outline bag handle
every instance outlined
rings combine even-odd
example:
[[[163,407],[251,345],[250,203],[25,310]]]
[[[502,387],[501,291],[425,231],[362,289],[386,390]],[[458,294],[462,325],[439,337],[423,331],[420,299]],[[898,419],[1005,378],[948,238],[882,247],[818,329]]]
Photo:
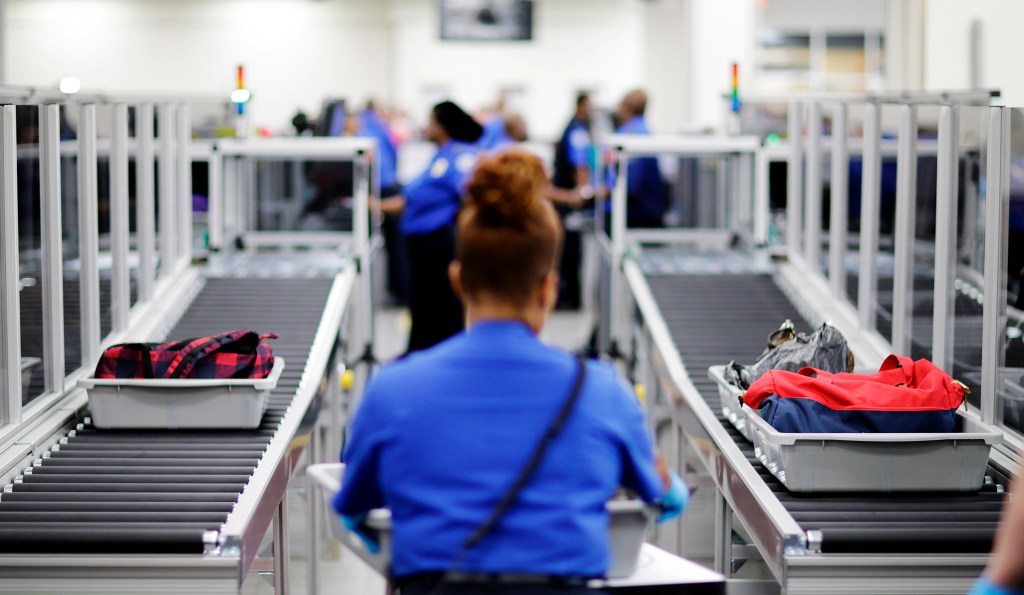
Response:
[[[914,371],[915,362],[912,358],[895,354],[889,354],[883,361],[879,369],[879,372],[902,370],[904,378],[904,384],[910,385],[914,377]]]
[[[236,330],[208,337],[197,338],[192,341],[174,357],[164,374],[164,378],[185,378],[200,360],[227,345],[244,340],[250,336],[254,339],[253,348],[260,338],[253,330]]]
[[[478,526],[462,545],[463,553],[475,547],[496,526],[498,522],[511,506],[537,469],[550,444],[560,432],[579,397],[585,380],[586,372],[586,362],[584,357],[577,357],[577,371],[569,395],[549,427],[536,447],[526,465],[522,469],[516,479],[486,520]]]

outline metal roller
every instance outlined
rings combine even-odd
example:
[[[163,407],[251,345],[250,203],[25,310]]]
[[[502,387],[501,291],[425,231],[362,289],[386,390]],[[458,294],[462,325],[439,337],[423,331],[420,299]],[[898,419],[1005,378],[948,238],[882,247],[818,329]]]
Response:
[[[65,475],[86,473],[102,475],[158,475],[164,473],[171,475],[184,475],[188,476],[197,475],[240,476],[248,477],[251,473],[253,467],[221,467],[193,465],[185,466],[167,465],[153,466],[149,465],[99,466],[91,466],[73,465],[69,466],[47,465],[33,470],[32,476],[53,475],[67,476]]]
[[[40,523],[65,523],[70,526],[82,523],[102,523],[111,525],[123,523],[169,523],[202,524],[215,527],[223,522],[224,514],[220,512],[198,512],[194,511],[170,512],[138,511],[134,512],[96,511],[74,511],[52,510],[47,512],[0,512],[0,523]]]
[[[134,492],[138,493],[149,492],[225,492],[234,493],[236,499],[245,483],[140,483],[128,482],[106,483],[91,482],[73,483],[48,483],[16,483],[13,487],[14,493],[21,492],[42,492],[61,493],[84,492]],[[3,499],[7,499],[6,493]]]
[[[196,502],[88,502],[62,501],[5,501],[0,514],[18,512],[45,512],[49,511],[72,512],[195,512],[203,513],[212,512],[222,513],[221,518],[233,508],[233,502],[200,501]]]
[[[192,474],[177,475],[167,474],[85,474],[81,473],[49,474],[43,472],[23,476],[23,485],[42,483],[109,484],[124,483],[144,484],[149,483],[180,484],[193,483],[198,479]],[[242,474],[238,475],[218,475],[205,477],[201,479],[222,484],[244,485],[248,480],[249,474]]]
[[[204,549],[203,536],[207,529],[201,528],[148,528],[114,529],[102,526],[93,528],[64,527],[58,528],[37,526],[12,528],[0,525],[0,552],[20,554],[41,553],[96,554],[130,552],[141,554],[202,553]]]
[[[212,503],[216,505],[236,502],[239,496],[238,492],[232,490],[200,492],[173,490],[161,492],[102,492],[76,491],[72,492],[46,491],[39,489],[18,489],[19,484],[15,484],[15,491],[3,493],[0,502],[0,508],[16,502],[126,502],[173,503]],[[31,488],[47,487],[41,484]]]

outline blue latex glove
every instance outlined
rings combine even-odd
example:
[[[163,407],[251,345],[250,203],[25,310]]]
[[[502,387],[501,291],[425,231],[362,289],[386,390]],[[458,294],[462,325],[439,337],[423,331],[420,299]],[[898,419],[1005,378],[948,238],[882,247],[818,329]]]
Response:
[[[1008,589],[997,586],[992,583],[987,575],[982,575],[974,585],[968,595],[1019,595],[1024,593],[1024,589]]]
[[[364,524],[367,513],[362,513],[357,515],[341,515],[342,522],[346,529],[358,536],[369,553],[376,554],[380,552],[380,545],[377,539],[377,533]]]
[[[679,475],[674,471],[669,471],[670,483],[670,487],[654,503],[660,507],[662,511],[657,520],[658,524],[666,521],[677,517],[681,515],[685,508],[690,496],[688,488]]]

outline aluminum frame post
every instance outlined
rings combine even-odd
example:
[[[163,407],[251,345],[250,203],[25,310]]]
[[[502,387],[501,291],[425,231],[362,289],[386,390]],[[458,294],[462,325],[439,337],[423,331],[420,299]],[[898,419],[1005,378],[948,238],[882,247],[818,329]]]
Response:
[[[849,163],[848,140],[848,107],[846,103],[840,102],[834,105],[832,124],[832,142],[830,196],[829,249],[829,283],[834,296],[839,299],[846,300],[846,261],[848,238],[848,177]]]
[[[128,258],[129,244],[129,206],[128,153],[127,149],[128,137],[128,104],[118,103],[113,106],[113,124],[111,144],[110,169],[111,235],[112,268],[111,287],[112,329],[116,334],[127,330],[129,313],[131,307]]]
[[[155,180],[154,141],[154,105],[150,103],[141,103],[136,108],[136,132],[137,152],[135,161],[136,165],[136,199],[137,203],[136,222],[139,258],[138,273],[138,283],[139,301],[145,302],[153,297],[156,274],[156,212],[154,184]]]
[[[78,162],[78,205],[80,276],[80,313],[82,364],[87,367],[98,358],[101,339],[100,318],[100,297],[98,259],[98,192],[96,138],[96,107],[93,103],[80,106],[78,140],[79,145]]]
[[[1009,108],[993,107],[989,109],[986,180],[985,230],[981,386],[981,417],[985,423],[1000,423],[1003,412],[997,408],[998,368],[1003,364],[1005,354],[1006,300],[1007,223],[1009,215],[1010,117]]]
[[[959,108],[955,105],[943,105],[940,109],[938,135],[935,256],[935,281],[933,311],[932,349],[931,360],[948,373],[953,373],[954,334],[953,319],[955,312],[955,285],[957,244],[959,164]]]
[[[738,187],[736,196],[740,204],[738,211],[739,215],[733,223],[733,227],[736,231],[745,232],[752,232],[757,218],[755,214],[755,201],[753,195],[753,171],[754,165],[752,153],[742,153],[730,157],[737,171],[736,180]]]
[[[193,253],[192,179],[191,174],[191,126],[190,109],[188,103],[181,103],[176,106],[175,124],[176,128],[175,141],[176,153],[175,157],[176,175],[175,189],[178,197],[178,230],[179,236],[177,241],[178,259],[185,265],[190,263]]]
[[[900,109],[900,124],[897,160],[897,186],[894,231],[895,238],[891,345],[895,353],[909,355],[912,341],[914,276],[914,249],[916,237],[917,157],[917,107],[912,104],[903,104]]]
[[[43,104],[39,109],[40,188],[42,229],[42,256],[44,383],[46,393],[62,392],[64,388],[65,366],[63,298],[62,235],[61,220],[59,110],[59,104]]]
[[[209,162],[208,195],[209,199],[208,205],[209,247],[211,251],[218,250],[223,246],[225,234],[225,194],[224,157],[215,143],[212,148]]]
[[[800,253],[803,188],[802,189],[803,175],[802,119],[802,105],[796,101],[790,101],[788,115],[788,131],[789,153],[787,169],[786,246],[788,254],[795,255]]]
[[[19,292],[19,255],[17,177],[16,110],[15,105],[2,105],[0,109],[0,282],[0,356],[0,394],[4,395],[0,400],[0,423],[16,424],[21,422],[22,387],[20,362],[21,358],[21,336]]]
[[[879,215],[881,195],[881,148],[880,144],[881,136],[880,116],[881,107],[878,103],[870,102],[865,107],[863,134],[861,216],[858,292],[857,306],[859,323],[862,328],[869,331],[875,330],[877,322],[877,255],[879,247]]]
[[[177,221],[175,184],[176,180],[174,140],[175,131],[174,118],[174,105],[169,103],[162,103],[157,107],[159,153],[158,172],[159,176],[158,185],[160,276],[170,275],[175,269],[177,250]]]
[[[815,101],[809,103],[806,146],[804,202],[804,256],[808,266],[816,273],[821,273],[821,232],[822,198],[822,125],[821,104]]]
[[[755,246],[767,246],[769,239],[770,206],[769,197],[769,160],[767,154],[763,149],[758,150],[754,157],[755,172],[754,177],[754,202],[753,225],[754,229],[753,240]]]
[[[613,191],[612,216],[612,250],[610,271],[609,310],[609,350],[616,351],[620,348],[620,340],[622,333],[620,326],[620,317],[624,309],[623,297],[624,286],[621,268],[626,249],[627,217],[628,157],[620,146],[616,151],[616,162],[617,172],[616,181]]]
[[[374,155],[359,150],[354,164],[355,168],[353,215],[353,234],[354,248],[359,260],[360,273],[358,302],[365,309],[365,315],[357,317],[360,321],[359,341],[364,341],[368,349],[374,344],[372,269],[370,250],[370,217],[369,196],[371,183],[370,176],[370,163]]]

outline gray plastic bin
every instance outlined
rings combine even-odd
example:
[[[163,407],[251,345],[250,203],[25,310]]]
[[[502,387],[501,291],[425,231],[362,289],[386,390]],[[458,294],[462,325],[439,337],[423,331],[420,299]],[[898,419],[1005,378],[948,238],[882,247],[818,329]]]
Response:
[[[740,408],[739,398],[742,393],[741,389],[725,380],[724,375],[725,365],[708,367],[708,377],[715,381],[718,387],[721,400],[721,409],[724,417],[748,440],[753,442],[753,434]]]
[[[103,429],[152,428],[169,429],[205,429],[209,428],[250,429],[258,427],[266,409],[269,392],[275,388],[285,366],[285,359],[275,356],[271,373],[264,379],[99,379],[90,377],[79,380],[78,386],[87,392],[92,423],[95,427]]]
[[[957,433],[884,433],[870,434],[780,433],[761,418],[758,412],[744,405],[742,412],[752,432],[756,457],[792,492],[809,492],[977,491],[982,485],[991,447],[1002,442],[1002,434],[993,428],[958,411],[964,429]]]
[[[311,465],[307,467],[307,474],[321,494],[326,505],[332,536],[347,547],[379,573],[386,576],[390,560],[390,539],[391,515],[389,510],[379,509],[371,511],[367,518],[367,525],[380,532],[381,550],[376,554],[371,554],[356,535],[344,528],[338,515],[331,504],[334,495],[340,490],[344,468],[342,463]],[[607,578],[623,578],[632,575],[636,569],[641,549],[655,514],[652,508],[637,500],[613,500],[606,504],[610,517],[609,531],[612,549],[611,560]]]

